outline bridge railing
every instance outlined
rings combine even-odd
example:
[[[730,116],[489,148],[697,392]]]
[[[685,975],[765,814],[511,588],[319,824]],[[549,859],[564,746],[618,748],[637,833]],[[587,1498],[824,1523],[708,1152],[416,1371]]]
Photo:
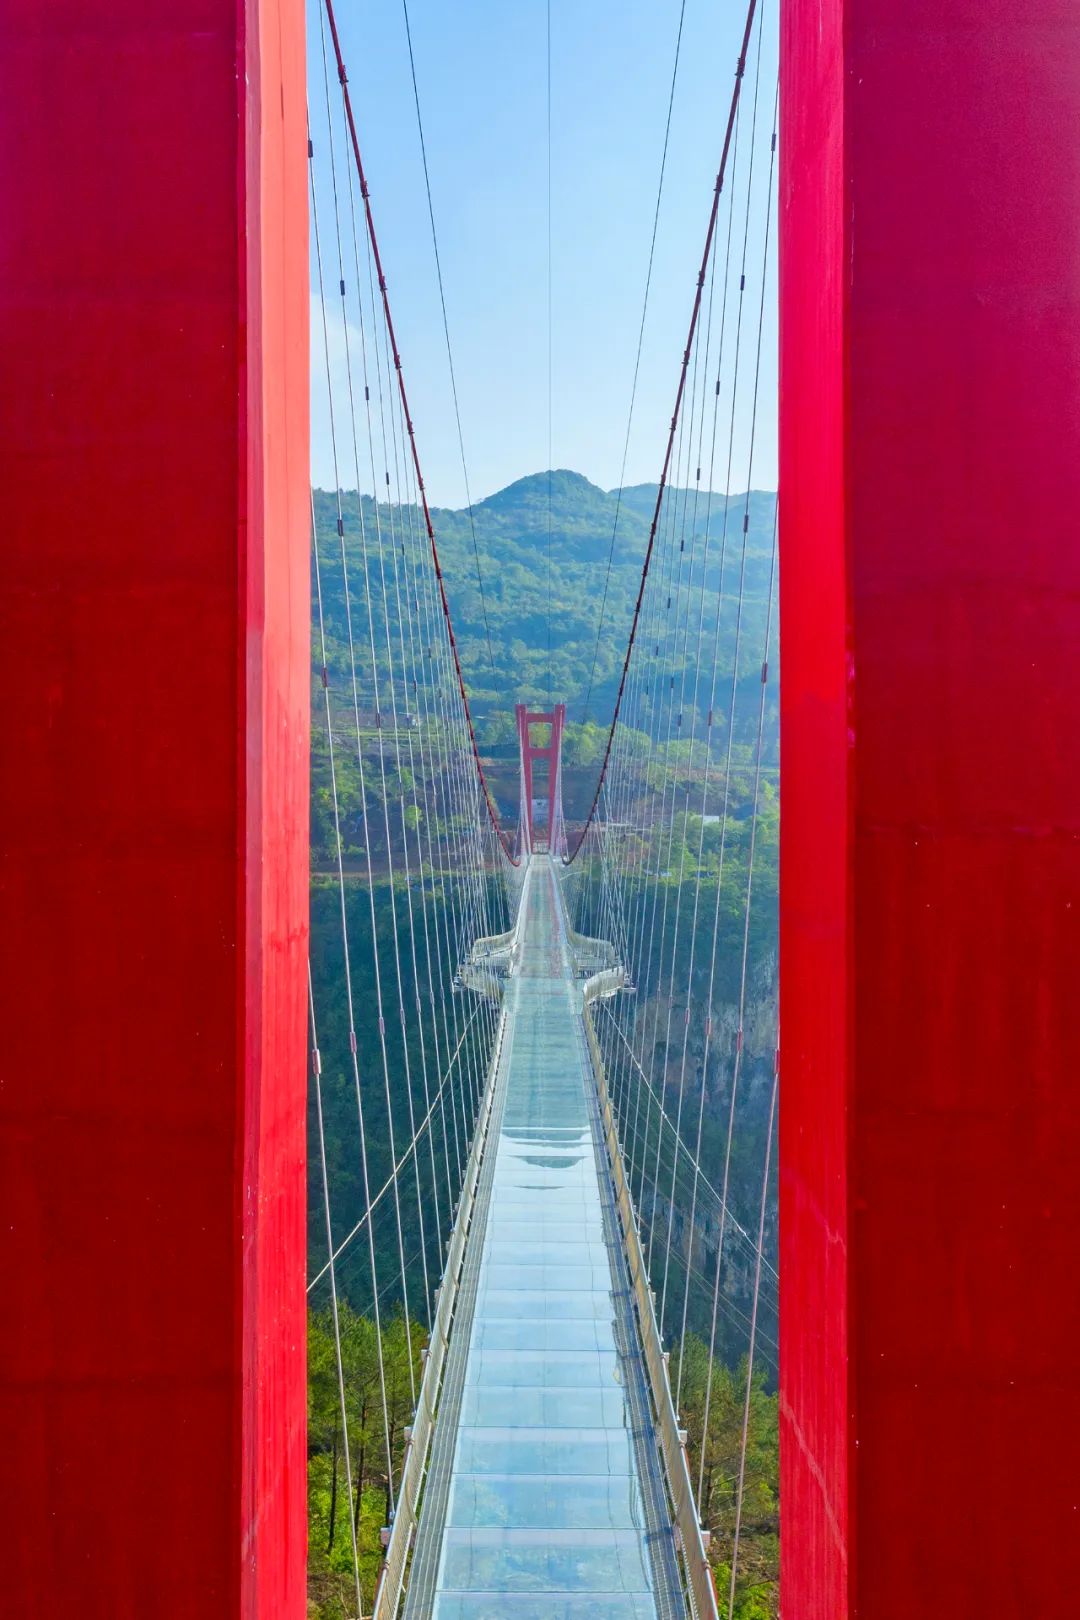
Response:
[[[478,938],[471,946],[466,960],[461,964],[458,974],[461,983],[479,993],[496,998],[501,995],[502,983],[512,970],[518,954],[525,910],[525,884],[523,883],[518,899],[518,908],[512,928],[500,933]]]
[[[487,1141],[497,1076],[503,1059],[507,1014],[502,1008],[480,1112],[465,1173],[461,1197],[449,1243],[446,1268],[442,1284],[437,1291],[437,1301],[416,1408],[407,1441],[397,1502],[373,1604],[372,1620],[393,1620],[401,1601],[409,1559],[418,1520],[418,1512],[456,1306],[461,1273],[474,1208],[481,1164]]]
[[[610,971],[597,974],[585,983],[583,1018],[589,1052],[599,1093],[602,1120],[639,1327],[680,1554],[695,1620],[718,1620],[717,1598],[707,1554],[707,1534],[702,1530],[693,1493],[686,1450],[686,1431],[680,1428],[668,1376],[668,1360],[663,1348],[631,1194],[625,1173],[614,1113],[608,1090],[606,1074],[589,1003],[611,994],[621,986],[613,982],[616,975]]]

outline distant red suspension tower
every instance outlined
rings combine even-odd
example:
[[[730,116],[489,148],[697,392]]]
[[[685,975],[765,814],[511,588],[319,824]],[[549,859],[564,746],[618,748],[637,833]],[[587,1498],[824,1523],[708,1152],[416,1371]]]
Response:
[[[522,777],[522,813],[526,852],[545,850],[556,856],[565,852],[565,837],[562,805],[561,750],[566,710],[563,704],[556,705],[552,711],[543,713],[529,711],[527,705],[519,704],[515,709],[519,739]],[[543,837],[537,838],[533,820],[534,794],[533,766],[537,760],[546,761],[548,770],[547,787],[548,811]],[[546,743],[534,744],[531,739],[531,727],[540,724],[550,726],[549,737]]]

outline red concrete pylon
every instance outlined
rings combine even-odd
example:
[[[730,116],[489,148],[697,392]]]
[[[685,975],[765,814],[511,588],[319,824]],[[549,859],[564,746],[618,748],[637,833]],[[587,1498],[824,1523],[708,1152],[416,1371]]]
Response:
[[[0,1613],[24,1620],[70,1613],[88,1620],[298,1620],[305,1610],[304,1167],[309,681],[308,331],[304,17],[300,0],[53,0],[0,6],[0,179],[4,216],[0,280],[0,656],[7,769],[0,799],[0,1028],[0,1269],[5,1324],[0,1339]]]
[[[782,0],[780,476],[783,808],[781,850],[781,1239],[783,1612],[787,1620],[1063,1620],[1076,1614],[1080,1589],[1080,1266],[1080,247],[1080,13],[1070,0]]]

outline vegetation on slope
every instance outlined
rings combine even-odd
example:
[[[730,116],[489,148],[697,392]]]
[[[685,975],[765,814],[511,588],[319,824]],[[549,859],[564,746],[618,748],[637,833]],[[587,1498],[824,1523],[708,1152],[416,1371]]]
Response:
[[[474,506],[471,526],[468,512],[436,509],[433,515],[456,634],[483,746],[513,739],[513,702],[566,701],[571,719],[580,722],[591,685],[588,719],[604,724],[611,713],[647,542],[656,486],[637,486],[619,493],[602,491],[576,472],[552,472],[551,537],[548,544],[548,474],[532,474]],[[708,542],[702,638],[691,637],[685,663],[711,666],[714,619],[722,580],[724,604],[720,619],[721,678],[730,675],[745,496],[725,497],[703,491],[676,492],[687,552]],[[375,506],[370,496],[342,495],[345,549],[355,600],[369,589],[377,623],[382,623],[383,577],[375,561],[376,516],[387,553],[392,540],[417,552],[425,544],[420,514],[415,507]],[[772,493],[752,492],[749,501],[741,676],[755,677],[766,605],[775,502]],[[347,676],[347,632],[334,495],[316,490],[314,499],[331,670]],[[609,549],[613,552],[600,645],[597,640]],[[385,589],[396,614],[392,558],[388,561]],[[552,636],[550,683],[548,664],[548,604],[550,599]],[[474,531],[483,584],[482,603],[473,550]],[[365,575],[361,518],[368,541],[368,567]],[[698,575],[694,574],[694,619],[697,615]],[[485,604],[492,660],[485,629]]]
[[[308,1419],[309,1615],[320,1620],[356,1620],[356,1603],[352,1547],[355,1534],[364,1612],[370,1615],[382,1554],[381,1530],[389,1523],[388,1465],[379,1368],[379,1337],[373,1322],[342,1302],[338,1310],[345,1406],[350,1452],[346,1466],[343,1443],[342,1408],[332,1312],[327,1308],[310,1313],[308,1340]],[[382,1322],[382,1355],[395,1483],[399,1478],[404,1449],[404,1432],[413,1415],[413,1389],[419,1387],[424,1329],[398,1315]]]

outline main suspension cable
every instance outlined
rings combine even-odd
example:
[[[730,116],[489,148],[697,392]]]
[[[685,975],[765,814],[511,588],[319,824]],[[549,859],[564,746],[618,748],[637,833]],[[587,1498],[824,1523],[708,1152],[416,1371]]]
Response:
[[[445,620],[475,768],[480,782],[488,814],[506,859],[513,865],[519,864],[512,842],[503,828],[486,776],[480,754],[451,615],[431,512],[423,477],[414,425],[409,408],[407,393],[370,198],[334,8],[333,0],[324,0],[345,108],[350,138],[381,297],[387,337],[391,350],[429,546],[438,585],[442,612]]]
[[[566,859],[567,865],[577,857],[597,809],[617,726],[628,674],[672,458],[709,261],[745,67],[757,4],[757,0],[749,0],[747,12],[707,229],[692,307],[687,340],[681,364],[675,403],[668,434],[658,490],[613,714],[607,737],[597,785],[586,821]]]

